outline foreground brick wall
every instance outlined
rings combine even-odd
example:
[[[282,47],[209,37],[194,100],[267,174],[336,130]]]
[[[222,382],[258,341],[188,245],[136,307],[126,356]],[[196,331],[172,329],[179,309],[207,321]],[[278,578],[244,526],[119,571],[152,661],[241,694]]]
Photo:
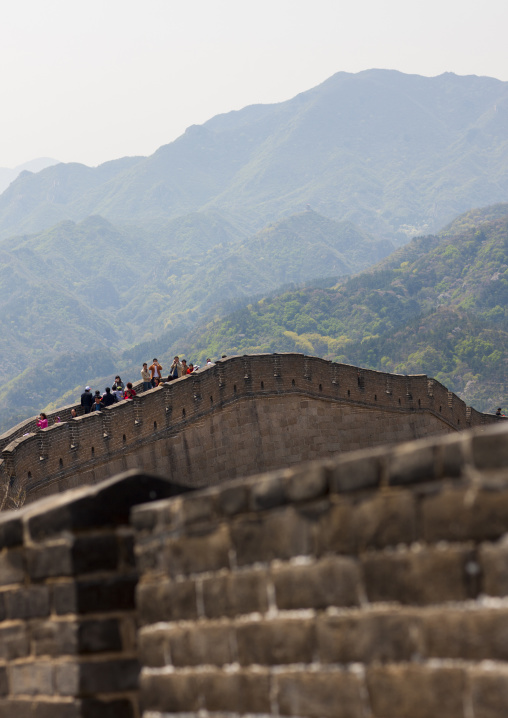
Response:
[[[141,675],[141,704],[145,718],[175,716],[291,716],[324,718],[507,718],[508,702],[508,430],[505,425],[480,433],[467,433],[334,459],[215,487],[132,510],[140,579],[137,589]]]
[[[136,718],[138,714],[138,665],[136,630],[135,589],[138,577],[134,559],[132,531],[128,525],[129,511],[133,504],[173,495],[182,489],[164,480],[137,474],[124,475],[93,488],[81,489],[51,500],[43,500],[18,512],[6,512],[0,519],[0,718]]]
[[[234,357],[214,366],[94,414],[70,420],[70,406],[53,413],[67,420],[35,433],[32,419],[0,438],[0,507],[7,510],[75,486],[96,483],[124,470],[136,468],[174,477],[178,482],[193,486],[203,486],[345,451],[446,433],[497,421],[495,416],[481,414],[470,408],[439,383],[422,375],[408,377],[364,370],[295,354]]]

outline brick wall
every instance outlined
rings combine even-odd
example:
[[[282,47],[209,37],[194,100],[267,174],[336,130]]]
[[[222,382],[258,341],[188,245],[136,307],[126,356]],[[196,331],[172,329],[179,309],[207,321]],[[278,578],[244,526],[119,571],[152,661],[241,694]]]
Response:
[[[496,417],[477,413],[436,381],[423,376],[390,375],[294,354],[234,357],[209,368],[103,410],[71,420],[69,405],[49,415],[50,423],[57,414],[65,421],[38,432],[33,418],[0,437],[0,507],[6,510],[78,485],[93,484],[131,468],[160,473],[190,486],[202,486],[345,451],[456,431],[496,421]]]
[[[54,499],[44,500],[18,511],[4,513],[0,519],[0,718],[134,718],[138,716],[138,664],[136,630],[135,589],[138,579],[133,550],[133,533],[128,524],[129,512],[133,504],[176,494],[182,489],[160,478],[131,473],[109,480],[96,487],[80,489]]]
[[[137,589],[141,706],[145,718],[180,716],[294,716],[312,718],[505,718],[508,713],[508,643],[505,638],[508,615],[508,427],[504,424],[495,428],[349,455],[217,486],[134,509],[131,520],[136,530],[136,553],[141,576]]]

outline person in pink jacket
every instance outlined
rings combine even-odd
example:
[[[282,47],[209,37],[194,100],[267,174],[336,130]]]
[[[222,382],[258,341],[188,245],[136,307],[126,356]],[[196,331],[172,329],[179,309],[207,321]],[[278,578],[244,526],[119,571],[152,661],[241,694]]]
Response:
[[[39,418],[37,422],[37,427],[42,429],[48,427],[48,421],[47,416],[45,413],[41,412]]]

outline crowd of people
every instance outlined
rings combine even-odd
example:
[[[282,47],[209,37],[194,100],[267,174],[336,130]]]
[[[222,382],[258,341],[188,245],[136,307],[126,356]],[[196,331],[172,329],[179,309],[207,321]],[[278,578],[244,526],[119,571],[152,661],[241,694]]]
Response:
[[[91,386],[87,386],[81,396],[81,405],[83,413],[87,414],[94,411],[98,411],[119,401],[132,399],[137,395],[132,382],[124,383],[118,374],[111,387],[106,387],[103,395],[98,389],[92,394]],[[178,356],[175,356],[168,374],[164,379],[163,368],[156,357],[149,367],[146,361],[141,368],[142,391],[147,391],[157,387],[162,383],[169,382],[192,373],[200,368],[192,363],[187,364],[185,359],[180,360]],[[209,357],[206,362],[206,366],[215,366]],[[72,411],[76,413],[74,408]],[[47,418],[45,426],[47,426]]]

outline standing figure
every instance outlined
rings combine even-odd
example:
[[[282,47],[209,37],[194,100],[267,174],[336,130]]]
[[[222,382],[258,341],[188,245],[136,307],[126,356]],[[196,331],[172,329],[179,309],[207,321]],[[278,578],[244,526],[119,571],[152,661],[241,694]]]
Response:
[[[151,377],[151,381],[152,387],[155,386],[154,380],[156,376],[160,382],[162,375],[162,367],[158,362],[157,358],[154,358],[152,363],[149,368],[150,373]]]
[[[147,391],[152,388],[151,377],[151,373],[148,368],[146,361],[141,369],[141,373],[143,384],[143,391]]]
[[[86,414],[90,413],[92,405],[94,402],[94,398],[91,392],[90,386],[86,386],[85,390],[81,396],[81,405],[84,409],[84,413]]]

